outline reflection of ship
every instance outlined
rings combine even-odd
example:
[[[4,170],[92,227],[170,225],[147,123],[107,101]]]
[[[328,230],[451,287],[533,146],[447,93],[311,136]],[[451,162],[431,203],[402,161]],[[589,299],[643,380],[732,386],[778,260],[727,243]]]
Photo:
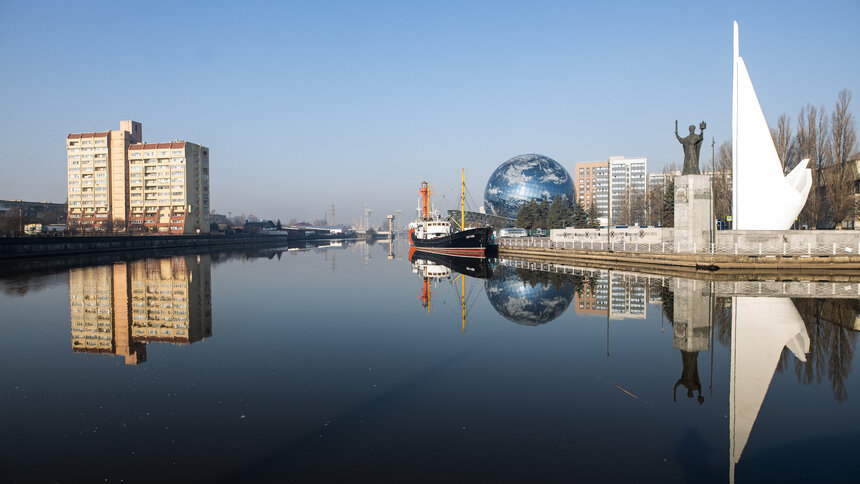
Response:
[[[471,277],[485,279],[492,277],[492,268],[487,258],[466,257],[443,254],[418,250],[412,246],[409,253],[410,262],[415,264],[423,260],[425,269],[432,266],[426,263],[431,263],[438,268],[440,266]]]
[[[783,350],[786,346],[800,361],[806,361],[810,340],[803,321],[790,299],[765,297],[735,297],[732,303],[730,400],[730,481],[734,481],[735,467],[747,442]]]
[[[115,354],[124,356],[127,364],[137,364],[146,361],[146,344],[152,342],[169,342],[175,344],[190,344],[212,335],[211,317],[210,259],[208,255],[198,255],[115,263],[111,265],[71,269],[69,275],[71,318],[71,344],[74,352]]]
[[[465,179],[463,174],[461,185],[461,221],[442,219],[438,213],[431,214],[429,201],[430,191],[428,182],[422,182],[419,192],[421,196],[421,213],[419,219],[410,223],[408,233],[410,244],[420,250],[456,255],[478,257],[483,257],[492,235],[492,229],[488,227],[465,228]],[[457,225],[456,230],[452,223]]]
[[[426,308],[429,314],[431,310],[431,282],[449,281],[458,293],[461,314],[462,329],[465,333],[467,309],[467,301],[472,299],[466,295],[465,281],[467,276],[484,279],[491,277],[492,269],[487,259],[483,258],[451,256],[437,253],[421,251],[412,246],[409,253],[409,259],[412,264],[413,272],[418,274],[422,281],[422,293],[421,298],[422,306]],[[454,284],[457,280],[461,280],[459,288]],[[454,272],[460,273],[455,277],[450,279]]]

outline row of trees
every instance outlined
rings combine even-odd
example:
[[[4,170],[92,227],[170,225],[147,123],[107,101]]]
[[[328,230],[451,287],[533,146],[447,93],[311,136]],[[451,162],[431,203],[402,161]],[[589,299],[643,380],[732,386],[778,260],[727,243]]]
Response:
[[[855,203],[855,182],[857,178],[856,168],[850,163],[858,159],[856,124],[849,107],[853,96],[850,90],[843,89],[837,96],[833,111],[828,113],[823,105],[817,108],[809,103],[800,109],[796,122],[796,127],[793,131],[791,118],[785,112],[779,116],[776,127],[771,130],[778,155],[786,173],[796,166],[801,160],[808,158],[814,183],[806,204],[799,218],[801,223],[813,227],[831,227],[845,220],[854,220],[857,210]],[[729,152],[729,165],[731,160]]]
[[[530,229],[552,229],[568,227],[586,227],[589,217],[579,204],[571,201],[565,197],[557,196],[550,201],[545,199],[539,201],[534,199],[524,204],[520,209],[515,221],[515,227]],[[596,221],[596,214],[592,221]]]

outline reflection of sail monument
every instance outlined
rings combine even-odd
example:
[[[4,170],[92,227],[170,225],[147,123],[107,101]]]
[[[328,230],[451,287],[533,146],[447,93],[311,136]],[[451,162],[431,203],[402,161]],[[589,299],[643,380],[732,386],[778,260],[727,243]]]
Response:
[[[176,344],[188,344],[211,336],[211,296],[209,255],[202,255],[121,262],[108,266],[76,268],[70,270],[71,342],[74,352],[118,354],[124,356],[127,364],[137,364],[146,361],[146,342],[170,342]]]
[[[812,183],[811,173],[807,166],[809,159],[803,160],[785,177],[768,127],[743,60],[739,55],[738,26],[735,21],[733,44],[732,155],[733,164],[732,169],[733,196],[732,207],[734,228],[741,230],[784,230],[789,229],[804,206]]]
[[[806,361],[805,355],[809,349],[809,338],[804,324],[791,299],[770,297],[734,297],[732,303],[731,368],[730,385],[730,479],[734,480],[734,469],[747,442],[784,347],[788,347],[795,356],[802,361]]]

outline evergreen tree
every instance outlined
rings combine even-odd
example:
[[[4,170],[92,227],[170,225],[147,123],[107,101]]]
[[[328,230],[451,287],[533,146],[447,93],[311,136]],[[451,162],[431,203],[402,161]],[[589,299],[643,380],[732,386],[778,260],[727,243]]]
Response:
[[[595,203],[592,203],[589,208],[587,215],[587,228],[600,228],[600,224],[599,217]]]
[[[661,222],[663,227],[674,227],[674,181],[671,181],[663,192],[663,202],[661,212]]]
[[[278,219],[276,225],[276,229],[280,231],[281,229],[282,231],[282,224],[280,220],[281,219]]]
[[[531,229],[537,215],[538,207],[535,200],[531,200],[523,205],[518,212],[515,222],[515,227],[522,228]]]
[[[532,225],[532,229],[541,228],[547,228],[547,221],[549,214],[550,206],[550,202],[546,199],[542,199],[538,205],[538,212],[535,221]]]
[[[574,203],[570,205],[568,217],[565,226],[568,227],[582,228],[586,227],[588,217],[585,211],[580,204]]]
[[[559,195],[553,198],[546,218],[547,228],[554,229],[564,228],[572,217],[572,211],[566,199],[562,199]]]

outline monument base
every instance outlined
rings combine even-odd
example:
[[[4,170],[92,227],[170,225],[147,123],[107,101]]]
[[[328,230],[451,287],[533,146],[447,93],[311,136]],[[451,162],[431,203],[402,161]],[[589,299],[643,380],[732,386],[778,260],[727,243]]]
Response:
[[[710,175],[683,175],[674,177],[674,240],[681,252],[701,251],[707,247],[710,242],[711,226],[713,217],[711,203],[712,195]]]

